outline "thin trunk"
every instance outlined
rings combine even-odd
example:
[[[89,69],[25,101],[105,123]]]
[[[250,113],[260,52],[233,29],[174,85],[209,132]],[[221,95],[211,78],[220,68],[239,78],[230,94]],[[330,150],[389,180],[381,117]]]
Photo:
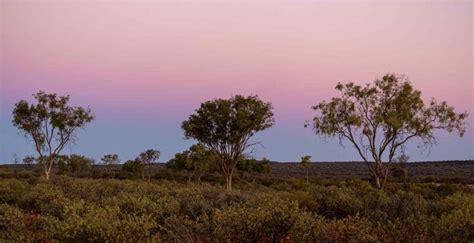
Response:
[[[50,175],[50,171],[49,170],[45,170],[45,179],[49,181]]]
[[[45,165],[45,176],[46,180],[50,181],[49,180],[52,169],[54,158],[55,157],[51,158],[51,156],[49,156],[47,160],[47,163]]]
[[[232,172],[231,172],[227,174],[226,177],[226,187],[227,191],[230,191],[228,192],[232,191]]]
[[[375,175],[374,178],[377,189],[383,190],[381,189],[383,189],[380,182],[380,179],[378,175]]]

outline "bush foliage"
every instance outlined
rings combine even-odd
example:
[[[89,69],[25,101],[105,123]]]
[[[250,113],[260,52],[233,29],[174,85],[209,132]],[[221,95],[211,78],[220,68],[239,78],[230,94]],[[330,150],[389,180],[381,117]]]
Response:
[[[379,241],[468,242],[474,241],[474,195],[472,187],[459,185],[455,186],[424,184],[414,184],[408,189],[393,182],[386,191],[377,190],[367,182],[354,180],[324,181],[307,184],[304,179],[282,180],[277,184],[266,185],[253,183],[232,192],[226,192],[224,188],[203,183],[190,183],[160,180],[145,181],[139,180],[91,179],[56,176],[49,182],[38,180],[33,182],[9,179],[0,181],[0,242],[18,241],[27,242],[41,241],[54,242],[259,242],[279,242],[283,241],[310,242]]]

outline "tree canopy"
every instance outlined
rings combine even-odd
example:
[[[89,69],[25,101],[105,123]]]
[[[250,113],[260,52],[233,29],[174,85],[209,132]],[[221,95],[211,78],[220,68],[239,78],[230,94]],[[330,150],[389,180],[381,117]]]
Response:
[[[168,162],[166,166],[171,169],[177,171],[183,171],[187,173],[189,181],[193,176],[199,182],[201,178],[206,172],[215,171],[218,165],[217,159],[215,155],[208,149],[201,144],[193,144],[189,149],[179,153],[176,153],[174,157]]]
[[[142,169],[142,179],[145,179],[145,175],[146,171],[145,169],[150,169],[151,163],[155,162],[159,159],[160,155],[160,151],[158,150],[153,149],[149,149],[145,151],[139,154],[139,155],[135,160],[140,163],[143,164]],[[148,175],[148,179],[150,180],[150,175]]]
[[[457,131],[461,137],[465,131],[467,113],[456,113],[453,108],[445,102],[438,102],[433,99],[427,104],[423,101],[420,91],[414,89],[410,82],[403,75],[387,74],[381,79],[376,80],[373,84],[367,84],[363,86],[357,85],[351,82],[337,84],[336,89],[341,92],[340,96],[334,97],[329,101],[324,101],[312,107],[316,113],[312,125],[316,134],[331,137],[337,136],[340,140],[347,140],[354,146],[361,157],[366,163],[371,174],[374,178],[376,186],[382,189],[388,176],[390,163],[407,142],[414,139],[418,139],[424,144],[436,143],[434,130],[445,130],[449,132]],[[389,162],[386,166],[382,161]],[[368,162],[375,161],[375,165]]]
[[[35,144],[35,148],[39,155],[39,160],[43,166],[46,179],[48,179],[53,165],[57,162],[57,157],[65,146],[73,141],[76,130],[84,127],[88,123],[92,121],[94,117],[90,109],[86,109],[82,107],[74,107],[69,105],[69,96],[58,96],[56,93],[48,94],[42,91],[40,91],[33,96],[37,103],[31,104],[25,100],[21,100],[15,104],[13,112],[13,125],[22,131],[26,137],[31,138]]]
[[[182,123],[182,127],[186,138],[191,138],[195,139],[210,150],[218,157],[221,170],[226,177],[227,190],[232,190],[232,175],[238,161],[242,156],[245,151],[256,145],[255,142],[250,141],[254,134],[269,128],[274,124],[272,105],[264,102],[256,96],[246,96],[237,95],[229,99],[217,99],[204,102],[187,120]]]

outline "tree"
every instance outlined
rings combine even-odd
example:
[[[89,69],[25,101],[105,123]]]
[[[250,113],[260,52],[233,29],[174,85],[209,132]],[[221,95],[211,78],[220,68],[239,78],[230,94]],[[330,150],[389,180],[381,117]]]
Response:
[[[73,154],[69,156],[63,156],[65,155],[58,156],[58,162],[59,172],[64,174],[68,174],[74,176],[84,175],[85,173],[90,172],[91,169],[93,164],[94,164],[94,160],[81,155]]]
[[[201,144],[197,144],[193,145],[189,148],[189,153],[188,168],[190,168],[197,180],[199,182],[204,174],[208,172],[213,171],[216,169],[218,163],[217,158],[211,151]]]
[[[133,174],[141,173],[144,169],[145,165],[142,163],[136,160],[127,160],[122,166],[122,170]]]
[[[38,161],[43,165],[45,178],[49,180],[51,171],[53,166],[57,161],[57,157],[65,146],[71,143],[74,139],[75,133],[77,129],[82,128],[94,118],[90,110],[80,107],[68,106],[69,96],[59,96],[55,94],[48,94],[40,91],[32,96],[37,100],[37,104],[29,104],[26,100],[21,100],[15,104],[13,112],[13,125],[22,131],[27,138],[31,138],[35,144],[35,148],[39,155]]]
[[[218,160],[219,166],[222,173],[226,179],[226,187],[228,191],[232,191],[232,178],[237,162],[241,158],[245,151],[258,144],[250,141],[254,134],[271,127],[274,123],[271,103],[262,102],[257,96],[245,96],[238,95],[228,99],[217,99],[205,102],[188,119],[182,123],[182,128],[187,139],[192,138],[197,140],[204,146],[214,153]]]
[[[216,169],[217,159],[215,155],[209,150],[201,144],[196,144],[191,146],[188,150],[175,154],[175,157],[168,161],[166,167],[176,171],[185,171],[188,177],[189,182],[193,177],[199,182],[202,176],[206,173],[212,171]]]
[[[251,158],[244,158],[238,161],[236,169],[242,173],[242,177],[245,178],[245,174],[247,174],[250,176],[250,180],[251,182],[255,182],[255,181],[257,174],[264,173],[269,173],[270,171],[270,167],[269,160],[265,158],[259,161],[255,159]]]
[[[31,156],[27,156],[23,158],[22,162],[29,167],[37,161],[37,159],[35,157]]]
[[[149,172],[152,163],[157,161],[159,159],[160,155],[160,151],[151,149],[149,149],[144,152],[140,153],[136,160],[137,161],[143,164],[141,173],[142,179],[145,179],[145,174],[147,169]],[[150,180],[150,174],[148,174],[148,180]]]
[[[103,164],[106,168],[111,178],[114,178],[115,176],[114,168],[112,168],[120,162],[120,161],[117,154],[107,154],[102,157],[101,160]]]
[[[309,169],[311,165],[312,161],[311,160],[311,156],[307,155],[302,157],[301,156],[301,161],[300,163],[306,171],[306,180],[308,184],[309,181]]]
[[[391,162],[400,150],[410,141],[417,139],[425,145],[429,145],[436,142],[434,134],[434,130],[445,130],[449,132],[457,131],[461,137],[465,131],[467,113],[456,113],[453,108],[445,102],[438,103],[433,99],[427,106],[421,98],[421,92],[414,89],[408,80],[403,76],[392,74],[387,74],[381,79],[377,80],[372,84],[360,86],[350,82],[344,84],[340,83],[335,88],[341,92],[340,96],[313,106],[316,113],[312,124],[316,134],[331,137],[337,136],[341,142],[346,139],[355,147],[358,153],[365,162],[377,188],[383,189],[387,179]]]

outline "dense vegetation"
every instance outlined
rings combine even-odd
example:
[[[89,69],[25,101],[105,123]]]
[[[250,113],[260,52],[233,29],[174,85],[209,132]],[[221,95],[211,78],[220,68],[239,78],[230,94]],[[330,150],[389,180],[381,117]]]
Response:
[[[366,181],[354,179],[310,179],[309,184],[305,178],[273,179],[264,176],[252,182],[239,178],[234,185],[235,189],[232,193],[225,190],[225,181],[217,176],[215,182],[188,183],[185,177],[175,176],[176,180],[159,179],[160,175],[151,180],[90,179],[56,175],[48,182],[40,177],[25,178],[25,170],[19,170],[16,175],[18,179],[1,179],[0,184],[0,242],[11,241],[105,242],[171,241],[202,242],[276,242],[287,239],[299,242],[330,241],[393,241],[471,242],[474,238],[474,189],[469,185],[453,184],[415,183],[409,184],[389,182],[385,191],[378,190]]]
[[[403,149],[408,141],[416,138],[426,145],[435,142],[434,130],[456,131],[462,136],[465,130],[467,113],[456,113],[446,102],[424,104],[420,92],[414,89],[409,82],[399,76],[389,74],[371,84],[360,86],[349,83],[335,86],[342,94],[328,102],[324,101],[313,107],[316,114],[311,125],[317,134],[349,141],[359,153],[364,163],[313,163],[310,156],[303,156],[300,163],[273,163],[266,159],[257,160],[250,155],[258,141],[252,140],[255,134],[272,127],[274,123],[272,105],[254,96],[237,95],[228,99],[216,99],[204,102],[181,126],[186,138],[199,142],[177,155],[165,164],[157,164],[160,154],[160,150],[150,149],[121,164],[117,154],[107,154],[102,157],[100,166],[95,164],[95,160],[81,155],[63,155],[60,151],[74,140],[76,130],[83,128],[95,118],[90,109],[69,106],[69,97],[39,92],[34,95],[36,104],[21,100],[14,106],[13,123],[25,136],[33,141],[37,156],[28,156],[23,159],[24,165],[0,166],[0,242],[16,241],[27,242],[311,242],[338,242],[353,241],[376,242],[474,242],[474,190],[472,186],[473,162],[409,164]]]

